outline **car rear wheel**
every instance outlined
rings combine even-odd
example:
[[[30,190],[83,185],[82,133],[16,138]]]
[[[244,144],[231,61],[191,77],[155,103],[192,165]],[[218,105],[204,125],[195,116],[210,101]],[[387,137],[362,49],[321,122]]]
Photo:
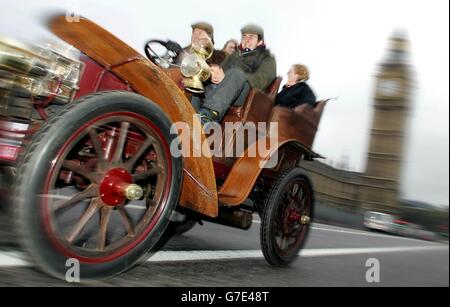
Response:
[[[298,168],[293,168],[282,174],[277,180],[267,198],[264,206],[261,227],[261,245],[264,256],[268,263],[275,266],[280,266],[287,265],[296,259],[307,238],[313,213],[314,196],[312,186],[308,177],[302,169]]]

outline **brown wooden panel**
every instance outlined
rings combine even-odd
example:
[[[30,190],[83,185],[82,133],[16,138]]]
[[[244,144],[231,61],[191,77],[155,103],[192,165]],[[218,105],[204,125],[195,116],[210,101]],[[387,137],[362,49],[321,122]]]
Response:
[[[311,149],[326,102],[319,102],[315,108],[304,106],[294,112],[288,108],[276,107],[273,108],[270,122],[278,122],[279,127],[278,136],[279,143],[273,146],[263,155],[257,151],[258,155],[255,157],[249,157],[248,152],[255,148],[250,147],[245,156],[237,160],[219,192],[219,201],[230,206],[237,206],[243,203],[248,197],[252,191],[255,183],[263,170],[262,166],[266,164],[272,155],[282,147],[287,144],[292,143],[298,144],[299,158],[301,154],[313,154]],[[253,147],[257,147],[259,145],[254,143]],[[289,163],[289,159],[284,163]]]
[[[113,72],[120,78],[126,82],[138,93],[152,100],[162,108],[173,122],[183,122],[188,124],[192,131],[194,123],[193,116],[195,112],[190,103],[176,84],[166,73],[123,42],[101,27],[83,17],[80,22],[68,23],[63,15],[54,19],[50,25],[52,31],[64,40]],[[184,158],[184,164],[185,172],[182,195],[180,201],[181,205],[211,217],[216,217],[218,213],[217,191],[212,159],[204,157],[197,158]],[[201,132],[201,141],[206,140],[205,136]]]

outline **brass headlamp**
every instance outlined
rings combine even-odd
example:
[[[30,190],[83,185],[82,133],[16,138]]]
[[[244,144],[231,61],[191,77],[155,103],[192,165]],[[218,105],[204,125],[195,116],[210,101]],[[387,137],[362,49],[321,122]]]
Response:
[[[205,39],[200,40],[196,43],[191,46],[191,51],[183,60],[181,66],[181,72],[185,78],[184,81],[185,89],[191,92],[196,93],[203,93],[204,89],[203,82],[207,81],[211,76],[211,69],[206,61],[212,56],[214,50],[213,45],[210,39]]]
[[[5,39],[0,39],[0,89],[11,91],[16,94],[34,97],[35,98],[44,98],[53,96],[57,102],[66,103],[70,101],[78,89],[78,83],[81,76],[82,64],[76,60],[70,59],[52,50],[24,44]]]

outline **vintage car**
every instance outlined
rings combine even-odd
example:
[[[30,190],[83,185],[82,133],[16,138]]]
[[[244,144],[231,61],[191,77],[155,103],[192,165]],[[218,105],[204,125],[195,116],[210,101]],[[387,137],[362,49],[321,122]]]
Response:
[[[262,141],[246,142],[244,154],[236,157],[203,154],[195,156],[177,154],[187,142],[194,147],[199,145],[193,134],[183,141],[173,128],[173,123],[183,123],[193,130],[201,124],[189,99],[194,88],[208,77],[208,68],[201,65],[208,55],[201,52],[209,48],[193,50],[191,60],[180,69],[166,60],[175,55],[169,51],[164,58],[156,54],[150,43],[146,46],[146,58],[98,25],[84,18],[77,22],[69,22],[63,16],[53,18],[49,24],[52,32],[80,52],[76,59],[52,50],[3,40],[0,44],[0,167],[3,190],[11,194],[7,203],[14,211],[17,233],[31,261],[44,271],[59,278],[65,278],[67,259],[79,260],[82,279],[102,278],[116,275],[129,269],[155,252],[174,233],[186,231],[196,223],[206,221],[248,230],[256,213],[261,216],[261,245],[265,257],[270,264],[276,266],[286,265],[295,259],[306,239],[313,214],[314,194],[310,180],[301,167],[301,161],[321,157],[311,150],[326,101],[318,102],[315,108],[307,106],[297,112],[273,105],[282,80],[278,77],[265,93],[252,90],[243,106],[232,106],[222,123],[278,123],[276,141],[255,155],[248,155]],[[201,143],[208,141],[204,130],[198,129]],[[193,73],[187,68],[196,66],[202,69]],[[237,141],[232,137],[223,148]],[[273,136],[270,128],[264,140]],[[185,89],[189,83],[191,92]]]

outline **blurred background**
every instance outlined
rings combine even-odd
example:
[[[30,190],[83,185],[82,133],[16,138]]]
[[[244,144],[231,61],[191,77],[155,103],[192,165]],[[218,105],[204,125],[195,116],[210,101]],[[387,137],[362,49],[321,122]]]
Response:
[[[198,21],[207,21],[214,25],[216,48],[221,49],[226,40],[240,38],[240,28],[247,23],[258,23],[266,30],[266,44],[277,58],[279,76],[285,76],[292,64],[301,63],[310,67],[311,77],[309,83],[320,99],[338,97],[327,106],[314,146],[315,151],[327,158],[323,160],[304,164],[313,179],[317,197],[316,217],[318,221],[339,226],[386,232],[392,234],[434,241],[448,240],[449,170],[449,2],[445,0],[432,0],[426,3],[418,0],[340,0],[290,1],[255,0],[219,2],[192,0],[167,4],[158,1],[80,0],[74,1],[44,0],[37,2],[25,0],[3,0],[0,15],[0,36],[15,38],[22,41],[41,44],[58,40],[46,29],[46,19],[56,12],[64,12],[71,16],[82,15],[95,21],[142,53],[145,42],[151,39],[171,39],[185,46],[190,43],[191,24]],[[10,176],[5,169],[0,174],[0,195],[7,196]]]

